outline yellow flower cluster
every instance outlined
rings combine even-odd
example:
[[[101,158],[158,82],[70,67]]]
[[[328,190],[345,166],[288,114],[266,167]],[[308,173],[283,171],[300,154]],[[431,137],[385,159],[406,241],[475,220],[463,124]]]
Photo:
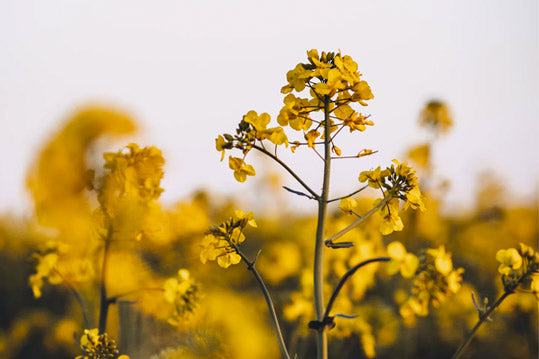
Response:
[[[199,299],[199,290],[198,286],[190,276],[188,269],[180,269],[175,277],[167,279],[164,284],[164,295],[166,302],[172,305],[173,309],[168,321],[172,325],[176,325],[181,324],[179,320],[185,317],[188,313],[192,313],[198,305]]]
[[[404,226],[398,214],[399,208],[399,199],[405,201],[404,208],[418,209],[424,212],[425,208],[420,190],[418,186],[418,181],[414,169],[405,162],[401,163],[394,159],[392,166],[382,170],[379,166],[374,170],[366,171],[362,171],[359,176],[359,182],[367,182],[370,187],[382,190],[384,197],[389,201],[379,209],[383,219],[379,229],[384,236],[395,231],[401,231]],[[379,199],[375,203],[376,206],[383,199]]]
[[[143,202],[147,202],[158,198],[163,190],[159,186],[164,173],[162,168],[165,162],[160,150],[152,146],[141,149],[137,144],[132,143],[126,146],[127,152],[121,151],[114,153],[105,153],[104,158],[106,162],[104,167],[109,170],[105,177],[98,197],[99,201],[103,208],[110,212],[110,209],[115,207],[115,203],[124,198],[135,198]]]
[[[453,121],[448,106],[444,103],[440,101],[433,100],[433,101],[428,102],[424,109],[422,110],[419,121],[421,126],[429,127],[436,133],[447,133],[453,125]]]
[[[535,251],[530,247],[521,242],[518,249],[512,248],[499,250],[496,254],[496,258],[500,263],[498,271],[502,276],[502,281],[506,291],[513,292],[518,288],[524,291],[533,293],[539,299],[539,253]]]
[[[115,153],[104,153],[106,173],[98,190],[98,199],[100,206],[94,214],[101,238],[112,234],[119,240],[141,239],[157,232],[159,225],[157,220],[160,210],[156,202],[163,190],[159,185],[164,173],[162,168],[165,162],[160,150],[153,146],[142,148],[132,142],[126,148]]]
[[[248,225],[256,228],[257,226],[252,212],[245,213],[240,210],[236,210],[233,216],[223,223],[210,229],[208,234],[204,238],[202,244],[202,249],[200,255],[200,259],[202,263],[216,260],[220,267],[227,268],[233,264],[237,264],[241,261],[241,257],[238,251],[239,245],[245,241],[245,236],[243,232]]]
[[[416,316],[424,316],[428,315],[430,303],[436,308],[451,294],[457,293],[460,288],[462,279],[463,268],[454,269],[450,253],[446,251],[443,245],[436,249],[427,249],[426,252],[419,256],[419,264],[414,278],[411,296],[400,308],[400,313],[407,323],[413,323]]]
[[[62,279],[56,269],[59,256],[59,249],[57,243],[50,240],[46,245],[46,248],[42,251],[33,254],[34,258],[36,261],[36,273],[29,276],[29,283],[32,289],[35,298],[40,298],[42,294],[41,289],[43,285],[43,281],[46,277],[50,284],[58,284],[62,282]]]
[[[361,79],[361,75],[358,71],[358,65],[350,56],[332,52],[320,54],[314,49],[307,52],[308,63],[300,63],[287,73],[288,84],[282,87],[281,92],[288,95],[284,98],[284,105],[279,114],[277,120],[281,126],[288,126],[297,131],[309,131],[314,121],[311,117],[311,113],[322,110],[331,112],[331,132],[335,131],[338,127],[333,120],[339,121],[341,126],[348,127],[351,133],[356,130],[364,131],[367,125],[372,126],[373,122],[367,119],[369,117],[357,112],[349,105],[353,103],[358,103],[364,106],[368,105],[365,101],[375,98],[367,82]],[[290,93],[294,90],[301,93],[305,88],[309,88],[310,98],[298,97]],[[322,121],[318,127],[323,127]],[[315,132],[311,132],[311,139]]]
[[[120,355],[114,340],[105,333],[100,335],[97,328],[95,329],[85,329],[80,341],[81,349],[87,354],[83,356],[81,354],[74,359],[129,359],[129,356],[125,355]]]
[[[280,91],[286,95],[283,100],[284,105],[281,109],[277,118],[279,126],[268,128],[271,119],[269,114],[250,111],[244,115],[234,135],[226,133],[217,137],[215,141],[217,151],[221,152],[221,160],[225,159],[225,151],[236,148],[243,152],[243,158],[235,157],[229,157],[229,165],[232,170],[237,181],[244,182],[248,176],[255,176],[255,170],[244,162],[245,157],[250,150],[263,140],[267,140],[276,146],[292,144],[291,149],[293,153],[301,144],[313,148],[318,144],[316,140],[325,138],[326,134],[319,129],[324,129],[326,120],[317,121],[311,117],[313,113],[323,111],[329,122],[329,132],[334,132],[348,126],[350,132],[356,131],[364,131],[367,127],[375,124],[366,116],[354,110],[350,105],[357,103],[363,106],[367,105],[366,101],[374,98],[368,83],[361,79],[361,75],[358,71],[358,66],[350,56],[339,53],[329,53],[323,52],[319,55],[318,50],[311,50],[307,52],[308,62],[299,64],[287,73],[287,84]],[[284,130],[287,125],[296,131],[302,131],[306,142],[294,141],[290,142]],[[310,96],[305,98],[294,95],[292,91],[301,92],[308,87]],[[341,156],[342,152],[333,142],[334,138],[331,138],[331,147],[336,156]],[[361,152],[358,157],[368,154]]]
[[[32,289],[35,299],[41,297],[43,284],[45,279],[52,285],[57,285],[66,282],[73,284],[87,281],[92,278],[94,271],[93,266],[89,259],[66,256],[69,246],[57,240],[48,240],[38,251],[33,254],[33,258],[35,261],[35,273],[29,276],[29,283]]]

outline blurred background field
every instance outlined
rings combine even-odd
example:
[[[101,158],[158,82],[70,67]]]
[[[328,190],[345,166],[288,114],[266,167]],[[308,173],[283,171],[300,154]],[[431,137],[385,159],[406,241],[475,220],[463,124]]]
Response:
[[[336,166],[332,191],[338,196],[356,189],[358,172],[389,163],[391,159],[407,160],[417,168],[428,211],[421,213],[403,212],[404,230],[382,238],[378,230],[380,218],[376,216],[344,238],[356,244],[349,250],[329,251],[326,258],[327,280],[333,284],[351,264],[384,253],[385,245],[398,239],[412,252],[442,245],[453,254],[454,265],[465,269],[462,289],[423,317],[404,317],[398,312],[412,283],[386,274],[384,263],[363,269],[344,289],[347,296],[336,303],[336,312],[358,315],[354,320],[336,319],[337,327],[329,332],[331,357],[422,358],[450,357],[478,316],[470,295],[493,302],[503,290],[497,269],[496,251],[523,243],[538,249],[538,37],[536,1],[434,4],[424,1],[377,4],[337,2],[329,12],[327,4],[299,2],[289,6],[279,2],[257,6],[246,2],[190,4],[168,1],[150,8],[133,3],[7,1],[0,4],[0,109],[2,155],[0,177],[0,359],[73,358],[80,353],[78,341],[86,324],[71,287],[83,294],[90,322],[97,322],[100,249],[94,226],[94,210],[99,204],[94,190],[103,175],[103,152],[116,152],[131,142],[161,148],[165,161],[162,198],[143,218],[134,211],[126,215],[126,223],[136,222],[142,234],[135,242],[129,224],[125,228],[125,240],[114,243],[108,280],[111,295],[127,294],[110,307],[109,332],[132,358],[278,358],[279,354],[263,298],[250,274],[240,265],[225,270],[212,263],[200,264],[200,242],[209,226],[227,219],[236,208],[255,212],[258,228],[247,233],[246,251],[252,258],[261,250],[258,266],[272,292],[290,351],[302,358],[313,357],[315,344],[306,322],[313,319],[311,296],[312,241],[316,223],[314,202],[282,190],[292,181],[260,157],[254,161],[258,175],[242,185],[234,181],[226,163],[220,163],[214,140],[219,133],[231,131],[244,114],[251,109],[276,115],[282,99],[278,89],[285,83],[285,73],[311,48],[340,49],[356,58],[376,97],[369,109],[376,126],[344,145],[379,150],[375,155]],[[475,358],[534,358],[538,350],[538,304],[533,294],[519,293],[511,296],[479,332],[464,356]],[[196,310],[174,326],[166,321],[174,311],[155,290],[182,268],[188,269],[201,288]],[[422,109],[431,98],[446,100],[454,126],[444,135],[434,135],[417,124]],[[29,282],[37,260],[53,252],[63,276],[45,278],[37,300]],[[318,188],[320,169],[301,156],[292,164]],[[330,231],[341,229],[351,220],[334,206],[330,208]],[[368,211],[377,192],[359,194],[360,210]]]
[[[133,358],[235,357],[279,357],[263,299],[249,272],[239,265],[226,270],[212,263],[202,265],[199,258],[202,238],[209,226],[225,219],[237,208],[248,210],[255,206],[258,229],[247,233],[246,252],[253,257],[260,248],[261,255],[257,266],[270,285],[291,351],[302,357],[312,357],[314,345],[306,324],[313,317],[311,300],[312,282],[309,272],[312,265],[312,248],[316,219],[312,214],[275,210],[291,194],[283,191],[279,174],[270,173],[257,179],[257,204],[252,206],[240,196],[220,196],[201,190],[171,205],[155,205],[142,219],[136,211],[127,212],[119,239],[113,243],[107,280],[111,296],[128,293],[112,305],[108,331]],[[412,252],[443,245],[453,254],[454,266],[465,268],[463,288],[424,317],[400,316],[399,308],[410,289],[410,282],[386,275],[383,263],[363,269],[345,288],[346,296],[337,301],[335,311],[359,316],[353,320],[337,319],[337,327],[330,332],[332,353],[341,357],[445,357],[450,355],[477,318],[471,295],[493,302],[503,288],[497,271],[496,250],[524,243],[535,248],[538,236],[537,203],[507,203],[510,190],[489,173],[477,179],[483,184],[476,194],[472,211],[445,214],[440,212],[449,179],[440,177],[430,169],[429,148],[437,145],[434,141],[414,148],[403,156],[416,164],[426,197],[427,212],[404,214],[405,230],[382,238],[378,229],[380,218],[376,216],[344,238],[355,243],[352,249],[327,252],[327,281],[336,281],[346,269],[362,260],[383,254],[388,243],[398,239]],[[89,183],[99,183],[103,139],[122,136],[136,128],[128,116],[107,109],[89,108],[68,120],[63,130],[53,135],[39,153],[26,179],[35,202],[35,212],[20,216],[4,214],[1,221],[1,313],[0,352],[4,358],[71,358],[79,351],[76,340],[85,326],[79,305],[69,288],[76,288],[85,298],[90,322],[95,322],[99,295],[97,291],[101,251],[94,227],[96,198]],[[474,357],[533,357],[537,347],[537,300],[532,294],[518,293],[504,303],[492,322],[483,327],[468,352]],[[174,327],[166,322],[172,310],[153,289],[175,274],[179,268],[187,268],[200,285],[201,297],[197,309]],[[35,273],[36,254],[58,253],[57,267],[63,278],[44,277],[39,299],[34,299],[28,277]],[[334,206],[330,215],[330,233],[342,228],[351,220]],[[367,211],[376,195],[375,191],[358,197],[361,212]],[[303,206],[312,205],[311,201],[300,197]]]

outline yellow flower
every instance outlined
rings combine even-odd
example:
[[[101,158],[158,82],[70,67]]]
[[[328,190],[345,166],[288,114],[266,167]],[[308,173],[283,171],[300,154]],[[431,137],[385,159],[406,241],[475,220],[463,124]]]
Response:
[[[419,209],[421,212],[425,211],[425,207],[420,190],[418,186],[416,186],[407,192],[406,193],[406,200],[404,208],[406,209],[410,207],[415,210],[415,209]]]
[[[216,137],[216,150],[220,152],[221,152],[221,157],[220,161],[222,161],[224,159],[225,153],[224,145],[227,143],[222,135],[219,135],[217,139]]]
[[[516,249],[512,248],[506,249],[508,250],[503,249],[499,250],[496,254],[496,259],[501,263],[498,269],[499,273],[505,275],[509,274],[512,271],[516,270],[520,268],[522,264],[522,258]]]
[[[247,176],[254,176],[256,173],[253,167],[250,165],[245,164],[244,160],[240,158],[229,156],[229,166],[234,172],[234,176],[237,181],[241,182],[245,182]]]
[[[247,123],[251,124],[258,131],[262,131],[266,130],[266,128],[270,121],[270,115],[266,113],[262,113],[259,117],[257,113],[257,112],[250,110],[243,118],[243,120]]]
[[[435,132],[444,133],[448,132],[451,127],[452,127],[453,123],[451,114],[447,105],[440,101],[434,100],[429,102],[421,112],[420,121],[419,121],[421,126],[428,126],[434,130]]]
[[[320,133],[316,130],[313,129],[306,133],[304,136],[308,143],[308,145],[310,148],[314,148],[316,139],[320,136]]]
[[[311,70],[306,70],[303,64],[299,63],[293,70],[288,71],[286,76],[289,83],[281,89],[282,94],[291,92],[293,88],[297,92],[302,92],[306,85],[306,81],[309,79],[312,72]]]
[[[359,180],[362,183],[368,181],[369,186],[376,189],[380,188],[381,184],[384,182],[384,178],[388,176],[389,176],[389,171],[388,169],[382,170],[381,169],[379,165],[375,170],[371,171],[363,171],[360,173]]]
[[[339,209],[343,211],[344,212],[351,214],[352,211],[356,208],[358,204],[356,200],[354,198],[348,197],[349,198],[345,198],[341,199],[339,207]]]
[[[141,149],[138,145],[132,143],[126,146],[127,153],[121,151],[114,153],[105,153],[104,158],[106,162],[104,167],[109,170],[104,179],[101,189],[99,190],[98,199],[102,207],[110,216],[114,217],[115,211],[118,207],[118,203],[127,198],[148,202],[158,198],[163,190],[159,185],[164,173],[162,168],[165,162],[160,150],[155,147],[146,147]]]
[[[274,127],[276,128],[272,128],[261,131],[260,135],[260,139],[267,139],[271,142],[276,145],[280,145],[284,144],[288,147],[288,139],[282,127]]]
[[[172,309],[171,309],[168,321],[172,325],[178,325],[180,321],[179,320],[184,318],[195,310],[198,305],[199,295],[198,285],[190,277],[189,271],[185,269],[179,269],[176,277],[170,278],[166,280],[163,287],[164,291],[164,297],[167,303],[171,304]]]
[[[370,87],[366,81],[358,81],[351,89],[355,92],[352,96],[352,100],[357,102],[364,106],[367,106],[366,100],[374,99],[374,95],[373,95]]]
[[[297,131],[303,130],[307,130],[312,126],[312,121],[308,117],[308,113],[305,109],[306,106],[309,106],[309,101],[306,99],[297,97],[292,94],[288,94],[283,100],[285,105],[281,110],[277,118],[277,122],[282,126],[290,125],[290,127]]]
[[[433,257],[434,257],[435,265],[436,268],[442,275],[447,276],[453,270],[453,266],[451,257],[451,253],[445,252],[445,248],[442,244],[438,249],[427,249],[427,253]]]
[[[200,253],[200,260],[204,265],[208,260],[212,261],[216,259],[218,255],[224,253],[224,248],[218,248],[218,241],[216,237],[211,234],[207,234],[204,238],[202,242],[202,249]]]
[[[127,355],[120,355],[115,342],[107,333],[99,334],[98,329],[85,329],[80,341],[81,349],[89,356],[78,356],[74,359],[103,358],[130,359]]]
[[[217,259],[217,263],[223,268],[227,268],[231,265],[234,264],[238,264],[241,260],[241,256],[235,252],[230,252],[225,254],[218,257]]]
[[[371,121],[367,121],[367,117],[361,114],[354,111],[353,113],[352,113],[347,117],[343,120],[343,125],[349,127],[350,132],[353,132],[354,130],[365,131],[366,127],[366,125],[370,125],[371,126],[375,124]]]
[[[380,211],[383,217],[383,220],[379,228],[382,235],[386,235],[390,234],[394,231],[401,231],[404,227],[403,223],[401,219],[398,214],[399,206],[399,201],[395,198],[382,207]],[[378,199],[377,202],[381,200],[382,199]]]
[[[202,243],[202,249],[200,255],[201,262],[204,263],[209,260],[211,261],[216,260],[221,267],[226,268],[233,264],[239,263],[242,258],[238,252],[240,244],[245,241],[245,236],[243,232],[246,226],[258,227],[257,226],[252,212],[245,213],[240,210],[236,210],[233,216],[223,223],[218,226],[211,227],[209,233],[205,236]]]
[[[254,228],[258,228],[255,220],[254,219],[254,213],[252,212],[245,213],[241,210],[236,210],[235,209],[233,218],[237,221],[246,221],[246,225],[247,224]]]
[[[410,149],[408,152],[407,156],[420,167],[427,167],[429,163],[430,157],[430,145],[428,144],[421,144],[423,145],[416,146]]]
[[[413,277],[418,267],[419,263],[418,257],[411,253],[408,253],[402,243],[397,241],[394,241],[387,246],[387,251],[392,260],[388,265],[387,270],[388,274],[392,275],[399,271],[404,278],[409,278]]]

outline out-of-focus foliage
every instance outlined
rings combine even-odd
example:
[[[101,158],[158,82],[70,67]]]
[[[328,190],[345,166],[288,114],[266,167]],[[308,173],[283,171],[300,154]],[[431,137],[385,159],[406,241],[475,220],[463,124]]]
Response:
[[[108,170],[102,170],[100,137],[127,133],[136,127],[127,116],[101,109],[89,109],[76,116],[44,146],[28,176],[28,184],[35,202],[35,214],[18,219],[5,213],[0,220],[0,358],[72,358],[81,354],[80,341],[86,327],[72,287],[83,295],[91,324],[96,325],[98,294],[96,286],[99,275],[104,223],[119,229],[112,244],[106,280],[110,297],[118,296],[109,313],[108,334],[116,339],[119,352],[133,359],[222,358],[275,358],[279,355],[263,299],[249,273],[238,265],[225,269],[200,263],[200,244],[210,223],[223,223],[233,214],[234,202],[201,192],[166,207],[155,198],[161,186],[151,181],[138,181],[138,173],[155,171],[154,161],[140,163],[139,172],[118,172],[136,151],[133,146],[106,159]],[[443,184],[430,167],[433,142],[411,151],[408,160],[417,165],[426,211],[401,211],[404,229],[383,237],[379,230],[385,219],[377,213],[341,238],[354,243],[354,247],[329,251],[325,259],[327,283],[334,283],[352,266],[365,259],[387,254],[387,247],[397,262],[367,265],[348,281],[331,312],[358,316],[353,319],[335,318],[336,327],[329,332],[331,357],[424,358],[449,357],[479,316],[471,296],[474,292],[477,306],[491,304],[504,289],[501,272],[508,274],[523,268],[519,262],[528,252],[519,243],[537,249],[538,229],[538,204],[503,202],[512,191],[491,177],[478,194],[474,212],[443,214]],[[306,324],[314,318],[312,299],[312,244],[316,220],[313,216],[288,213],[270,216],[257,212],[257,230],[246,229],[243,250],[253,259],[260,248],[257,266],[271,289],[290,351],[305,359],[314,356],[314,342]],[[532,293],[538,284],[532,281],[515,290],[479,332],[465,355],[476,358],[534,357],[538,343],[537,300]],[[327,232],[332,234],[348,225],[348,210],[364,213],[372,208],[373,198],[362,197],[331,209]],[[152,201],[126,203],[114,197],[98,198],[98,189],[123,183],[127,192],[135,188],[138,196]],[[416,264],[425,277],[421,285],[405,278]],[[462,284],[454,281],[457,268],[464,268]],[[428,302],[422,294],[423,285],[437,290],[428,292]],[[187,317],[181,312],[196,301]],[[100,208],[109,208],[108,220]],[[405,315],[410,307],[414,315]],[[329,296],[332,287],[324,288]],[[427,309],[429,316],[420,316]]]

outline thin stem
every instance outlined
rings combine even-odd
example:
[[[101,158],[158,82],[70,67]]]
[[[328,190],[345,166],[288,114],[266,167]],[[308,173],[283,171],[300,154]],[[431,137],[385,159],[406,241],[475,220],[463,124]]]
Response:
[[[480,315],[479,320],[468,335],[464,341],[459,347],[455,353],[450,359],[458,359],[461,355],[463,351],[471,341],[476,332],[483,323],[487,320],[489,316],[502,302],[507,296],[513,293],[512,291],[505,291],[497,300],[492,307],[491,307]]]
[[[359,269],[364,266],[370,263],[377,262],[387,262],[392,259],[389,257],[378,257],[363,261],[348,270],[341,278],[339,282],[334,289],[331,295],[329,302],[328,302],[324,316],[324,319],[328,318],[332,307],[334,302],[343,286],[348,279]]]
[[[98,325],[99,333],[101,334],[105,333],[107,321],[109,302],[107,295],[106,280],[106,275],[108,260],[108,255],[111,241],[110,236],[112,232],[110,228],[108,234],[104,241],[104,246],[102,266],[101,270],[100,287],[100,299],[99,322],[99,327]]]
[[[368,185],[366,185],[347,195],[335,198],[327,201],[329,203],[340,200],[346,198],[350,197],[362,191],[368,187]]]
[[[69,281],[67,281],[63,275],[56,269],[54,269],[55,273],[61,278],[63,282],[68,288],[74,296],[76,299],[81,309],[82,314],[84,320],[85,328],[90,328],[90,324],[89,319],[87,313],[86,307],[84,303],[84,299],[82,296]]]
[[[251,148],[253,148],[267,155],[278,163],[298,181],[298,183],[304,187],[314,198],[318,199],[319,195],[315,192],[289,167],[277,157],[275,155],[260,147],[255,145]]]
[[[325,162],[325,160],[323,156],[321,155],[320,154],[314,147],[312,149],[317,155],[321,160]]]
[[[387,203],[392,197],[391,193],[384,197],[379,203],[368,212],[364,215],[353,222],[342,230],[338,232],[326,240],[325,243],[327,245],[331,244],[335,240],[347,233],[356,227],[369,217]]]
[[[321,195],[318,199],[318,212],[316,238],[315,247],[314,270],[314,302],[316,317],[316,321],[322,322],[324,315],[324,307],[323,286],[324,282],[323,271],[323,252],[325,248],[324,243],[324,232],[329,192],[331,157],[331,146],[329,108],[330,98],[327,96],[324,97],[324,152],[324,169],[322,190]],[[317,332],[317,359],[328,359],[327,329],[324,325]]]
[[[282,186],[283,188],[284,189],[288,191],[297,195],[306,197],[310,199],[316,199],[312,196],[299,191],[294,190],[286,186]]]
[[[263,294],[267,304],[273,324],[275,333],[278,341],[281,353],[283,359],[291,359],[287,349],[282,333],[277,315],[268,289],[259,273],[255,267],[256,259],[254,261],[250,261],[246,256],[239,248],[235,243],[229,242],[234,249],[240,256],[247,266],[247,269],[252,272]]]

